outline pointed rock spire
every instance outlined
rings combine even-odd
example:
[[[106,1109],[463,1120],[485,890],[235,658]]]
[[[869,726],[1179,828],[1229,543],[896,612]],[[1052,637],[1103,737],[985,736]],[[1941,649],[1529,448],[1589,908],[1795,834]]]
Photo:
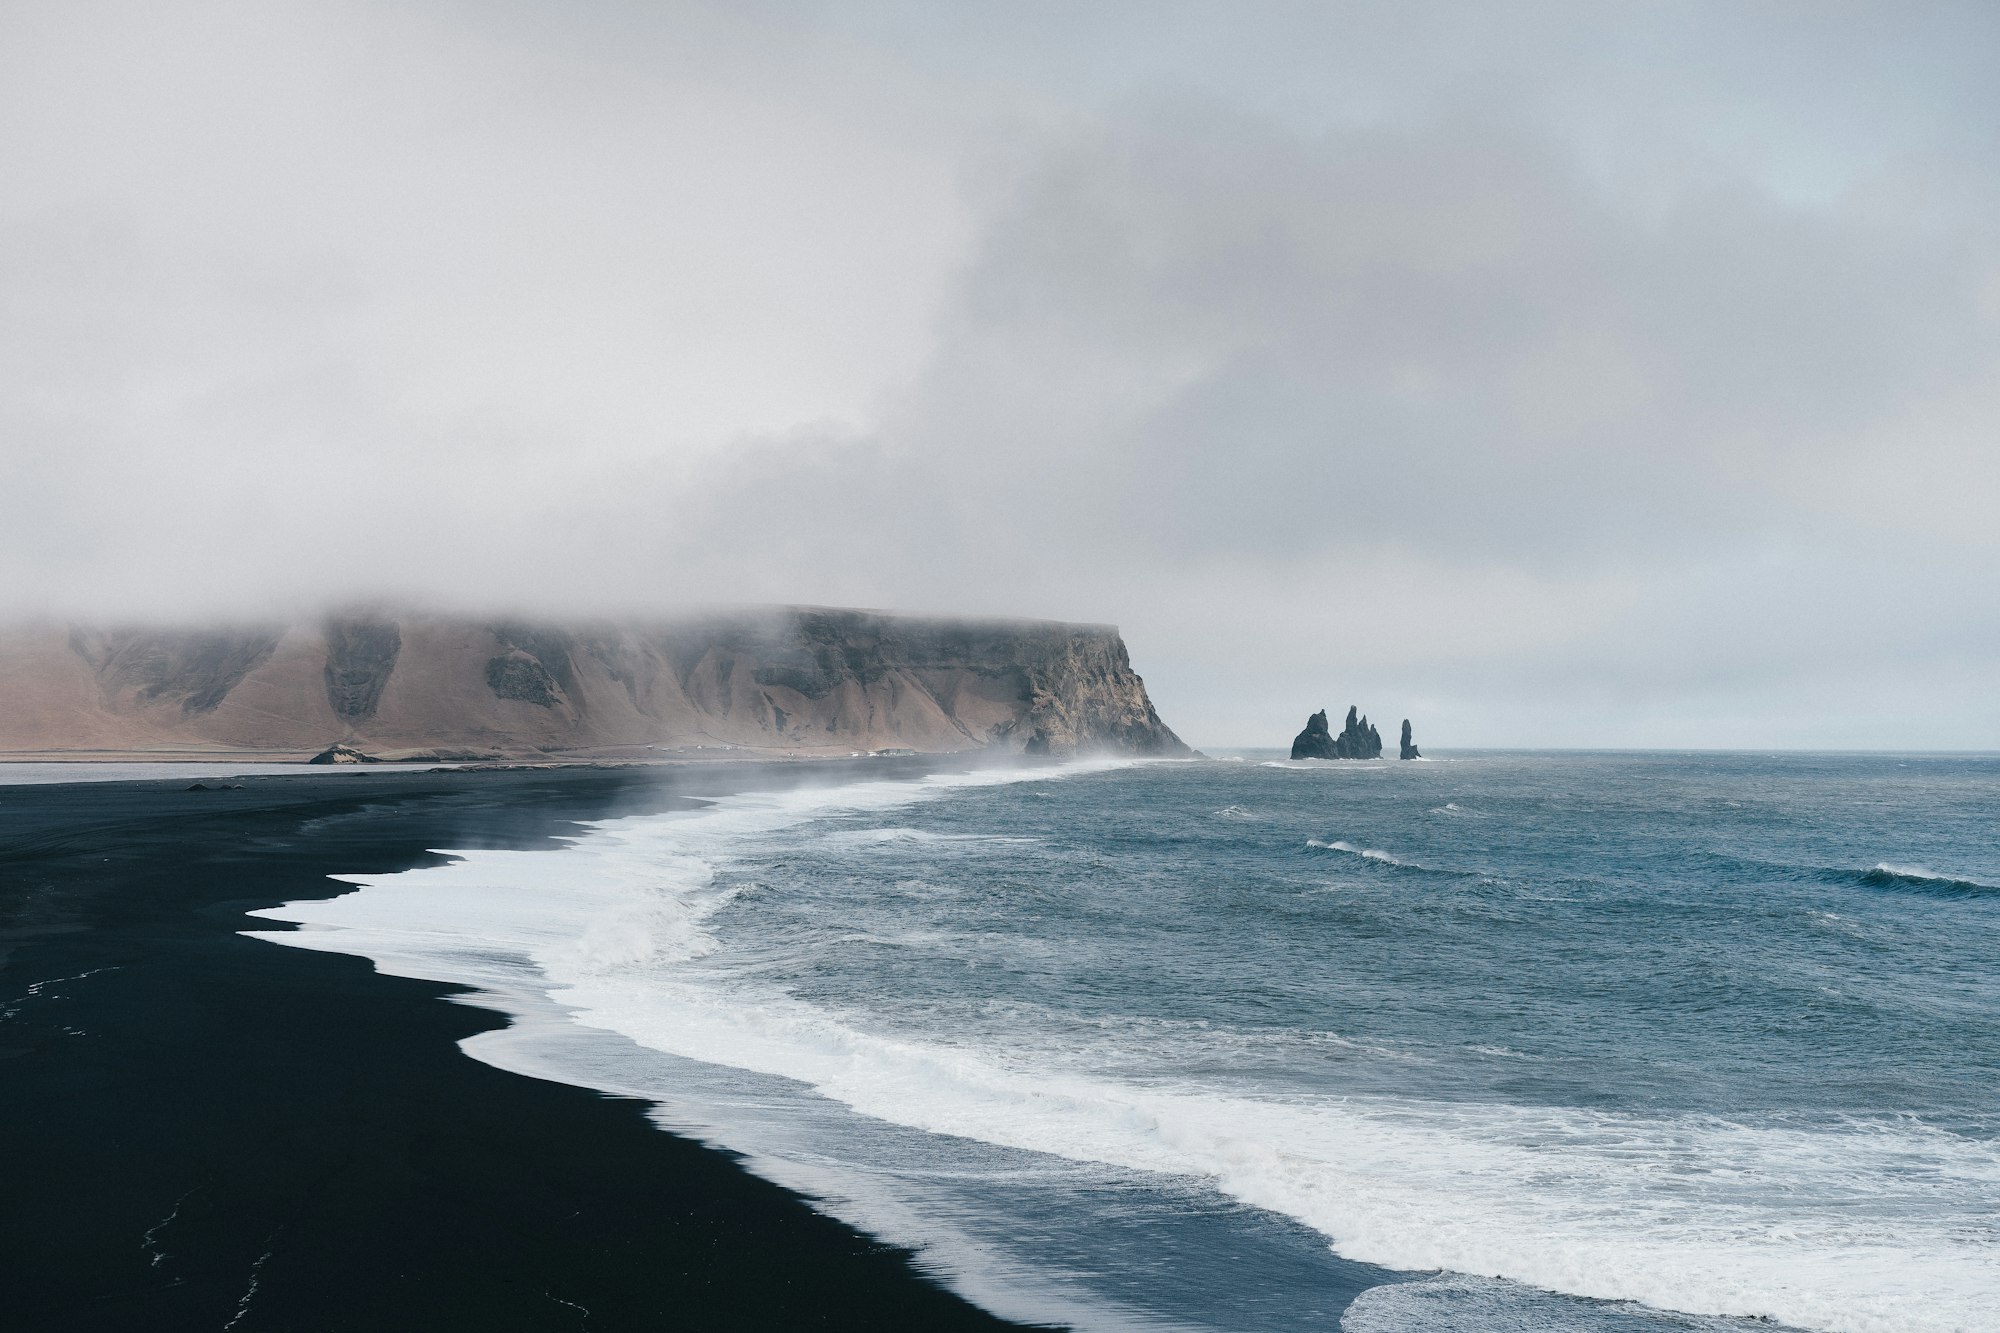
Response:
[[[1376,759],[1383,755],[1383,742],[1379,731],[1358,709],[1358,705],[1350,705],[1342,732],[1333,735],[1325,709],[1312,714],[1305,728],[1295,737],[1291,750],[1291,759]],[[1410,740],[1410,723],[1405,719],[1403,731],[1403,758],[1418,757]]]
[[[1295,760],[1311,758],[1330,759],[1335,758],[1334,745],[1326,712],[1322,710],[1311,715],[1304,730],[1293,741],[1290,757]]]

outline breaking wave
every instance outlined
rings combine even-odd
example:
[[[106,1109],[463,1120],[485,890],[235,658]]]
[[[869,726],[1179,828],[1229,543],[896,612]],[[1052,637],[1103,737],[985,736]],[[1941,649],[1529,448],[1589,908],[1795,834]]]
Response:
[[[1853,872],[1853,879],[1870,887],[1919,892],[1951,897],[1976,897],[2000,893],[2000,885],[1950,875],[1919,866],[1879,863],[1867,871]]]
[[[720,869],[757,852],[775,832],[835,813],[886,813],[972,785],[1051,778],[1043,771],[725,798],[704,812],[605,821],[558,851],[477,851],[444,866],[350,879],[354,893],[256,913],[302,929],[256,934],[279,944],[372,956],[385,971],[486,987],[500,1004],[510,989],[531,986],[581,1024],[674,1056],[793,1081],[863,1117],[939,1135],[1187,1181],[1311,1227],[1350,1259],[1444,1276],[1369,1290],[1346,1312],[1344,1333],[1597,1329],[1576,1306],[1522,1288],[1686,1312],[1687,1319],[1630,1307],[1635,1329],[1702,1328],[1707,1317],[1751,1316],[1840,1333],[2000,1330],[2000,1253],[1991,1242],[2000,1147],[1907,1120],[1768,1126],[1713,1116],[1289,1090],[1215,1074],[1233,1066],[1206,1023],[1159,1028],[1186,1059],[1126,1078],[1084,1061],[1031,1005],[998,1030],[889,1027],[868,1011],[800,996],[764,980],[757,960],[732,966],[717,923],[742,894],[776,891],[728,881]],[[1864,884],[1953,892],[1993,886],[1885,864],[1858,876]],[[1309,839],[1306,847],[1398,871],[1447,874],[1350,841]],[[856,849],[907,837],[889,826],[849,839]]]
[[[1325,841],[1318,839],[1308,839],[1306,845],[1312,849],[1338,852],[1387,865],[1409,869],[1427,869],[1412,863],[1403,861],[1386,851],[1378,849],[1360,847],[1345,841]]]
[[[1377,773],[1390,771],[1390,766],[1386,761],[1349,759],[1333,760],[1309,758],[1297,760],[1273,760],[1261,761],[1258,766],[1264,768],[1302,772],[1338,772]]]
[[[1305,845],[1310,852],[1339,854],[1380,869],[1408,875],[1453,880],[1478,880],[1484,883],[1493,882],[1478,872],[1442,868],[1403,858],[1385,850],[1361,846],[1344,840],[1327,840],[1308,838]]]

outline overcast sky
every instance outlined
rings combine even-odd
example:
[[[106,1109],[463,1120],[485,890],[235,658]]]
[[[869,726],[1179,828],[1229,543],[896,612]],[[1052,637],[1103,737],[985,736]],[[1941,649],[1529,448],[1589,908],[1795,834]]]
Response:
[[[1317,706],[1415,718],[1421,744],[2000,748],[2000,6],[1812,3],[616,3],[611,0],[0,4],[0,613],[243,616],[355,596],[576,612],[767,600],[1118,622],[1167,720],[1198,745],[1283,744]]]

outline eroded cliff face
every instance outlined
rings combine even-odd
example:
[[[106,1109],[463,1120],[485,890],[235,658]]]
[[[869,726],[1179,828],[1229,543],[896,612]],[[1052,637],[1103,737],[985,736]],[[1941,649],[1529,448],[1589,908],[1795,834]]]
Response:
[[[1092,752],[1161,755],[1189,753],[1155,711],[1114,627],[1049,622],[949,620],[844,610],[778,609],[729,612],[644,623],[557,623],[353,614],[310,624],[191,630],[33,626],[0,633],[0,751],[315,751],[338,741],[373,753],[557,754],[724,745],[803,753],[906,748],[933,753],[981,749],[1052,756]]]

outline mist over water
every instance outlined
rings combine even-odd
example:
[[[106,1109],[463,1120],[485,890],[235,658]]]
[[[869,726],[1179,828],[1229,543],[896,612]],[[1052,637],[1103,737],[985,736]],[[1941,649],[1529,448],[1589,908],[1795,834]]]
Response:
[[[362,882],[352,895],[267,912],[306,927],[270,940],[366,954],[390,970],[475,984],[523,1023],[469,1046],[502,1066],[655,1098],[663,1121],[725,1144],[879,1234],[921,1245],[948,1280],[1005,1313],[1091,1327],[1433,1329],[1722,1327],[1748,1316],[1845,1333],[2000,1328],[2000,1117],[2000,897],[1954,887],[2000,882],[1987,830],[2000,764],[1986,759],[1465,755],[1429,764],[1172,763],[993,772],[728,799],[705,813],[607,821],[559,852],[473,853],[457,864]]]

